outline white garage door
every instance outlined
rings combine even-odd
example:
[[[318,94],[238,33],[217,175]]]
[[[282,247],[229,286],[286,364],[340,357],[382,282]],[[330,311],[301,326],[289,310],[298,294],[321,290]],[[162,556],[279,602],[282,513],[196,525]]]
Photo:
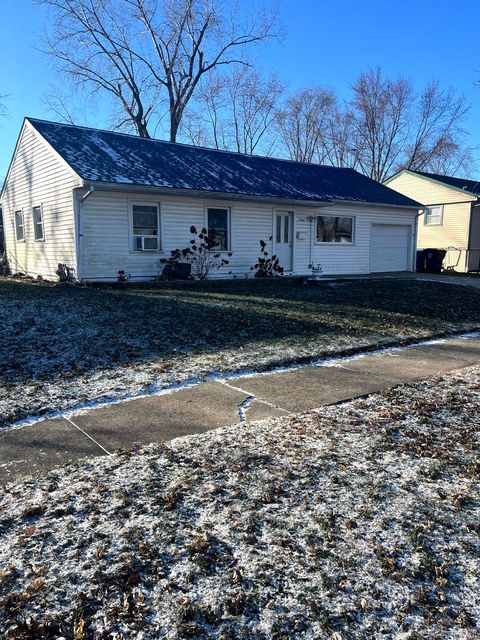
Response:
[[[410,251],[411,227],[404,225],[373,224],[371,228],[371,259],[370,264],[372,272],[405,271],[410,269]]]

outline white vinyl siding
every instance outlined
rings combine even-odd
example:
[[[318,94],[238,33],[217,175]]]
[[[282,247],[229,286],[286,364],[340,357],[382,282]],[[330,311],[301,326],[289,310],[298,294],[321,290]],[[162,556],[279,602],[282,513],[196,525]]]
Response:
[[[59,262],[75,269],[76,263],[75,235],[72,188],[80,185],[80,181],[34,129],[27,122],[20,136],[16,153],[7,177],[2,199],[6,252],[11,272],[21,272],[34,276],[39,275],[47,279],[58,280],[56,273]],[[32,210],[41,203],[43,211],[44,242],[35,242]],[[23,209],[24,231],[24,241],[16,242],[15,212]]]
[[[207,212],[209,207],[229,210],[231,256],[227,265],[211,277],[251,277],[250,268],[260,256],[260,240],[265,241],[270,255],[276,251],[275,242],[272,247],[272,237],[276,235],[276,209],[270,205],[246,201],[236,202],[220,201],[216,204],[199,198],[163,197],[144,195],[132,197],[124,194],[95,190],[83,204],[83,275],[86,280],[115,280],[119,270],[124,270],[135,281],[158,275],[162,269],[158,259],[170,256],[170,250],[185,248],[192,237],[190,231],[192,225],[199,230],[208,225]],[[293,210],[291,235],[293,246],[293,273],[310,275],[309,262],[321,263],[324,274],[370,273],[370,236],[372,223],[406,224],[414,229],[417,211],[409,209],[370,207],[363,205],[332,205],[321,209],[288,207]],[[159,204],[161,213],[162,252],[132,251],[129,239],[129,214],[132,202]],[[354,218],[355,243],[335,243],[315,244],[315,222],[317,214]],[[98,244],[98,237],[107,238],[106,243]],[[414,255],[410,246],[409,257]]]
[[[355,217],[354,234],[354,243],[331,243],[317,244],[311,240],[315,233],[316,216],[312,217],[312,211],[305,208],[297,208],[295,212],[294,267],[294,272],[300,274],[307,274],[311,273],[310,265],[321,265],[323,275],[367,274],[371,272],[371,230],[373,224],[383,224],[406,225],[413,230],[416,224],[416,211],[412,209],[384,206],[354,205],[347,204],[343,205],[337,204],[316,209],[315,214]],[[408,270],[413,270],[414,243],[414,234],[412,230],[410,244]]]
[[[229,233],[229,246],[234,255],[227,258],[230,263],[214,274],[215,277],[244,277],[251,274],[250,269],[260,255],[260,240],[266,241],[269,253],[272,249],[273,207],[252,202],[239,203],[223,202],[214,203],[198,198],[164,197],[160,200],[162,248],[160,252],[133,251],[129,234],[131,203],[136,202],[159,204],[159,197],[142,194],[133,198],[125,194],[95,190],[82,204],[83,236],[83,278],[87,280],[115,280],[120,269],[132,276],[131,281],[147,279],[160,273],[163,268],[159,263],[160,257],[168,257],[172,250],[185,248],[192,237],[189,229],[193,224],[199,231],[208,225],[207,208],[228,209],[230,226]],[[98,243],[98,237],[104,238],[104,243]]]

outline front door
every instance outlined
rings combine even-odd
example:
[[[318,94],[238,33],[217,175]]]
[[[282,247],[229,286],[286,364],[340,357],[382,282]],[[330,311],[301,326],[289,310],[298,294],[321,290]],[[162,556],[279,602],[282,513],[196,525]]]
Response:
[[[275,246],[275,252],[279,260],[280,266],[283,266],[285,272],[290,272],[293,268],[293,211],[276,211],[275,228],[276,239]]]

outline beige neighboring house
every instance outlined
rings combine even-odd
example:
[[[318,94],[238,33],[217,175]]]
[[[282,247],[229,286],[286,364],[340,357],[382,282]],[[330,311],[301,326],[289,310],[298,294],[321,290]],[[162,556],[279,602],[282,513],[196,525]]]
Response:
[[[425,205],[424,211],[419,214],[417,236],[417,249],[431,248],[445,249],[447,253],[443,264],[445,269],[466,272],[480,270],[480,181],[404,169],[386,180],[384,184],[400,193]]]

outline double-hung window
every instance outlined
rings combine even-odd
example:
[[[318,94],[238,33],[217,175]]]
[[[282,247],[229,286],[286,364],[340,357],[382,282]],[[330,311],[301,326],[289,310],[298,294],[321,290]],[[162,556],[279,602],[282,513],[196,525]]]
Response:
[[[354,217],[329,216],[317,216],[316,225],[316,243],[334,243],[349,244],[353,243],[354,223]]]
[[[443,206],[441,205],[439,206],[425,207],[425,215],[424,219],[425,225],[443,225]]]
[[[132,211],[133,247],[133,251],[159,251],[161,247],[160,216],[159,207],[157,204],[132,204]]]
[[[37,241],[44,241],[44,230],[43,213],[41,205],[36,207],[33,207],[32,211],[33,221],[34,239]]]
[[[25,241],[25,236],[24,219],[23,212],[24,211],[20,210],[15,212],[14,216],[15,218],[15,232],[17,241]]]
[[[207,225],[209,242],[213,250],[224,251],[230,251],[229,212],[229,208],[217,208],[209,207],[207,210]]]

